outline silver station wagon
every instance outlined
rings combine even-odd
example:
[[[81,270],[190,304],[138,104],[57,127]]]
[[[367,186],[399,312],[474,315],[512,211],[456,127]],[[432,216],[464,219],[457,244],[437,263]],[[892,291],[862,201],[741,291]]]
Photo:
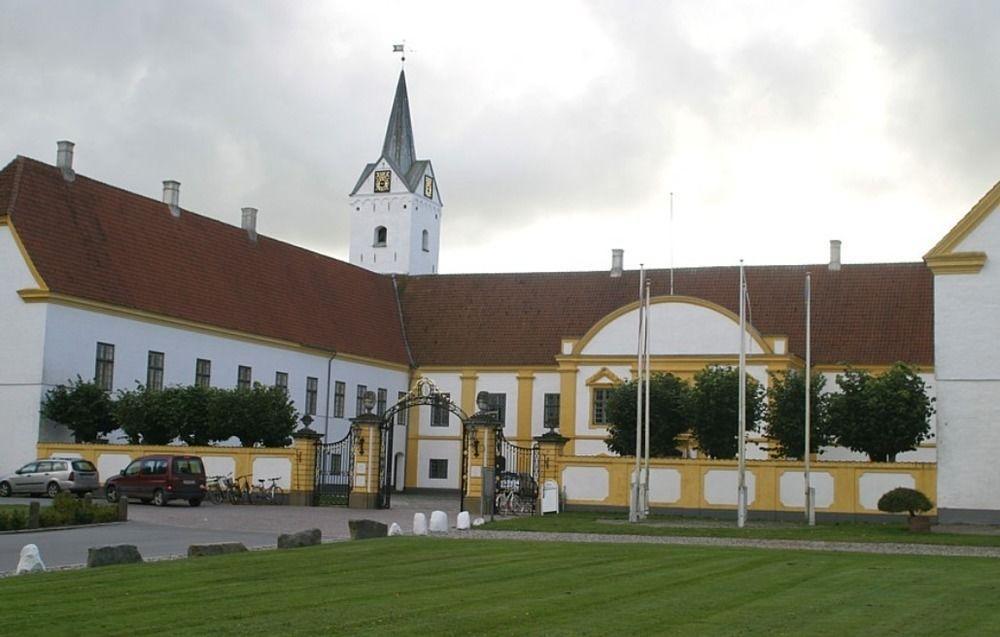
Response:
[[[29,463],[12,473],[0,477],[0,497],[8,497],[14,494],[46,494],[51,498],[63,490],[80,495],[99,489],[100,483],[97,468],[88,460],[68,458],[49,458]]]

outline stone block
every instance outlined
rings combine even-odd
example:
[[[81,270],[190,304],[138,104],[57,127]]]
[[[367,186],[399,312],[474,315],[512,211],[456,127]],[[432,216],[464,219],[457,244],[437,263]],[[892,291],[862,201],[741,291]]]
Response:
[[[297,548],[321,544],[321,533],[320,529],[311,529],[295,533],[278,535],[277,546],[280,549]]]
[[[425,514],[421,512],[414,513],[413,528],[413,534],[416,536],[425,536],[428,532],[427,520]]]
[[[34,544],[27,544],[21,549],[20,556],[16,571],[17,575],[38,572],[44,572],[46,569],[40,555],[38,547]]]
[[[387,537],[388,533],[388,528],[386,524],[374,520],[366,519],[350,519],[348,523],[351,539],[356,540],[369,539]]]
[[[389,526],[388,535],[391,536],[402,536],[402,531],[400,525],[394,522]]]
[[[432,512],[430,520],[429,531],[432,533],[447,533],[449,529],[448,515],[443,511],[438,510]]]
[[[188,557],[201,557],[228,554],[246,552],[249,550],[241,543],[235,541],[230,543],[198,544],[189,546],[187,553]]]
[[[143,562],[141,555],[135,545],[113,545],[115,546],[91,547],[88,551],[87,567],[96,567],[120,564],[139,563]]]
[[[478,517],[473,520],[472,525],[473,527],[477,527],[481,526],[485,524],[485,520],[481,517]]]
[[[470,515],[468,511],[463,511],[458,514],[456,525],[457,530],[466,530],[470,529]]]

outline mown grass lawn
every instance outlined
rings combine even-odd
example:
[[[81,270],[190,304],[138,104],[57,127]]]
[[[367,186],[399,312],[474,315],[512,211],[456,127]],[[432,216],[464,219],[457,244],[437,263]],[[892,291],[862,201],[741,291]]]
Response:
[[[517,635],[640,635],[663,634],[722,635],[897,635],[987,634],[1000,627],[1000,560],[645,545],[551,543],[442,539],[409,537],[333,544],[318,547],[24,576],[0,580],[4,635],[326,635],[330,634]]]
[[[683,536],[852,542],[883,542],[983,546],[1000,546],[1000,535],[981,535],[950,533],[912,533],[907,529],[905,519],[897,523],[818,523],[813,528],[803,524],[783,523],[751,525],[743,529],[736,528],[735,521],[728,524],[716,521],[701,521],[705,526],[686,526],[700,523],[696,520],[651,516],[646,523],[628,524],[624,514],[589,512],[569,512],[556,515],[524,517],[501,520],[486,524],[483,528],[499,530],[643,535],[652,536]]]

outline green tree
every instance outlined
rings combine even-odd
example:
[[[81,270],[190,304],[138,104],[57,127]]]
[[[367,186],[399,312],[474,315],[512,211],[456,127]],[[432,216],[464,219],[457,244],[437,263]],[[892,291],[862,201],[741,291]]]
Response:
[[[95,442],[101,437],[117,428],[112,413],[113,402],[107,392],[92,382],[85,382],[78,375],[75,381],[71,380],[65,385],[60,385],[47,391],[41,407],[41,413],[44,417],[68,427],[73,433],[75,441],[79,443]]]
[[[930,436],[930,417],[934,414],[933,399],[927,395],[926,385],[913,368],[903,363],[897,363],[881,375],[873,376],[864,370],[848,369],[836,379],[842,393],[831,395],[829,407],[831,430],[838,444],[868,455],[872,461],[893,462],[898,453],[916,449],[919,443]]]
[[[221,440],[235,436],[244,447],[262,446],[269,447],[283,447],[289,444],[299,416],[283,388],[266,386],[255,382],[251,389],[217,390],[210,404],[210,418],[213,423],[212,437]]]
[[[685,381],[669,373],[653,373],[650,379],[650,457],[667,457],[680,455],[677,449],[676,437],[688,429],[688,415],[689,387]],[[609,449],[623,456],[635,456],[636,403],[637,381],[628,381],[617,386],[611,392],[608,405],[609,435],[607,442]]]
[[[179,414],[177,436],[188,445],[199,446],[207,445],[217,440],[216,435],[216,428],[211,420],[212,406],[212,401],[216,400],[218,390],[194,385],[168,389],[172,394],[172,402]]]
[[[691,414],[692,430],[700,448],[708,457],[726,459],[735,457],[738,451],[739,373],[737,368],[725,366],[709,365],[694,376],[694,384],[691,394]],[[765,409],[764,390],[756,379],[746,376],[746,432],[756,431]]]
[[[115,419],[123,430],[131,444],[165,445],[177,438],[183,418],[176,400],[177,387],[156,391],[149,391],[137,382],[135,390],[119,390],[114,409]]]
[[[767,391],[768,402],[766,434],[770,441],[770,451],[779,457],[802,459],[805,442],[805,373],[795,370],[770,372],[770,386]],[[831,440],[828,425],[827,396],[821,393],[827,379],[822,374],[813,372],[810,389],[810,452],[815,453],[823,446],[830,444]]]

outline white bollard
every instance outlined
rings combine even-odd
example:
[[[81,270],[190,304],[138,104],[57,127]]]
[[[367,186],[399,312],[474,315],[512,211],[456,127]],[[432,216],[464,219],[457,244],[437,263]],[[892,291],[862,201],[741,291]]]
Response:
[[[425,514],[421,512],[414,513],[413,528],[413,534],[416,536],[426,536],[428,532],[427,520]]]
[[[442,511],[438,510],[431,513],[429,531],[432,533],[447,533],[449,529],[449,523],[447,514]]]
[[[463,511],[458,514],[456,525],[457,530],[466,530],[470,529],[470,515],[468,511]]]
[[[34,544],[27,544],[22,549],[20,553],[20,559],[16,570],[16,574],[21,574],[37,572],[44,572],[46,569],[40,555],[38,547]]]
[[[398,523],[393,522],[390,526],[388,530],[388,536],[401,536],[402,532],[401,528]]]

